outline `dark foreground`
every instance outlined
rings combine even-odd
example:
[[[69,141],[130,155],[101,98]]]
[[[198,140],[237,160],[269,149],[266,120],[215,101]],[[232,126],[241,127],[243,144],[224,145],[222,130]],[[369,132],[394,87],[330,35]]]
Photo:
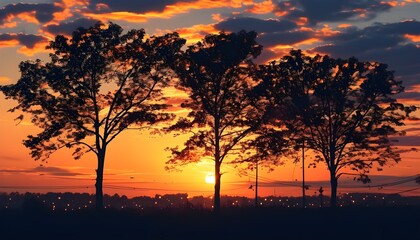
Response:
[[[329,209],[287,209],[271,208],[253,209],[249,208],[223,209],[218,216],[209,211],[187,210],[152,210],[145,212],[140,212],[133,210],[110,210],[97,214],[92,211],[70,212],[53,212],[22,210],[0,211],[0,239],[143,239],[289,239],[373,239],[411,239],[415,240],[420,239],[420,207],[415,207],[399,208],[341,208],[333,210]]]

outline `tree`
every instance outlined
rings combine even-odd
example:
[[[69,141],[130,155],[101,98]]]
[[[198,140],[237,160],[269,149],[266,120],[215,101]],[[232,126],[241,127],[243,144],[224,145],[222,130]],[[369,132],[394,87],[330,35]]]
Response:
[[[176,147],[170,149],[172,154],[170,159],[166,168],[170,168],[200,161],[205,157],[210,157],[214,160],[215,174],[214,199],[214,211],[220,211],[221,164],[228,156],[235,157],[242,149],[235,148],[243,140],[258,128],[264,114],[259,103],[258,96],[254,91],[255,84],[251,78],[254,66],[251,60],[260,54],[262,47],[255,42],[256,33],[242,31],[237,33],[221,33],[217,35],[207,35],[202,41],[188,47],[182,59],[175,64],[175,68],[180,80],[178,87],[186,91],[190,98],[183,103],[183,107],[191,109],[188,116],[179,119],[177,123],[167,130],[192,132],[192,136],[185,142],[183,148]]]
[[[393,72],[388,70],[385,64],[374,62],[360,62],[356,58],[338,59],[317,55],[313,57],[304,55],[301,51],[297,50],[282,58],[278,63],[273,62],[270,67],[272,83],[288,95],[288,111],[284,111],[278,117],[284,120],[289,130],[294,133],[294,139],[298,142],[305,141],[305,147],[313,150],[317,154],[313,166],[321,162],[325,163],[330,174],[331,194],[331,206],[336,207],[336,200],[338,180],[343,174],[355,175],[355,179],[365,183],[370,182],[369,175],[370,170],[376,166],[379,172],[383,166],[400,162],[400,156],[389,137],[398,134],[405,134],[397,127],[404,126],[404,121],[416,108],[412,106],[405,106],[397,101],[394,96],[404,90],[402,82],[394,79]],[[275,94],[277,89],[273,89],[270,93]]]
[[[19,67],[22,75],[16,84],[0,87],[7,98],[16,100],[19,104],[9,111],[13,112],[19,110],[29,114],[33,124],[42,129],[40,133],[34,136],[30,134],[23,144],[31,150],[32,157],[36,160],[45,160],[54,152],[65,147],[74,149],[73,157],[77,159],[87,152],[92,152],[96,155],[98,166],[96,172],[96,209],[103,209],[103,172],[107,146],[124,130],[131,125],[146,126],[171,119],[173,115],[161,112],[167,107],[162,101],[161,89],[172,76],[167,66],[180,53],[180,49],[185,42],[174,33],[163,36],[146,38],[144,30],[132,30],[123,35],[121,26],[111,23],[107,25],[99,23],[87,29],[80,28],[73,32],[71,39],[58,35],[46,48],[52,50],[49,62],[44,63],[39,60],[22,62]]]

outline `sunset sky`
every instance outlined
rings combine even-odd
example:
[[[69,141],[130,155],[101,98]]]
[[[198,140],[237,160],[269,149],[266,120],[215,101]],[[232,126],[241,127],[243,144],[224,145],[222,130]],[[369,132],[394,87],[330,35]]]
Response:
[[[176,31],[191,44],[201,39],[204,35],[221,31],[234,32],[244,29],[259,32],[258,41],[265,48],[256,62],[262,63],[279,58],[293,49],[300,48],[311,54],[319,53],[344,58],[354,56],[363,61],[377,61],[389,64],[389,68],[395,71],[395,76],[403,81],[406,92],[398,96],[400,102],[420,106],[420,0],[383,1],[379,0],[242,0],[138,0],[0,0],[0,85],[15,83],[19,77],[18,65],[21,60],[36,59],[48,60],[48,52],[44,46],[58,34],[68,35],[77,27],[88,27],[99,21],[117,23],[125,29],[144,28],[149,35],[157,35]],[[163,170],[169,154],[164,148],[179,145],[186,141],[186,136],[174,137],[170,135],[158,136],[135,130],[126,130],[109,147],[105,164],[105,193],[131,196],[186,192],[192,195],[210,196],[213,192],[213,185],[205,182],[214,170],[211,160],[188,166],[181,172],[170,172]],[[94,154],[88,154],[76,161],[72,159],[70,150],[62,150],[56,153],[42,166],[31,158],[28,150],[21,144],[27,135],[40,131],[25,120],[19,124],[14,120],[19,114],[6,111],[17,103],[4,100],[4,96],[0,93],[0,192],[20,191],[45,192],[71,191],[94,193],[96,161]],[[371,188],[355,182],[350,178],[342,177],[339,193],[351,191],[376,191],[384,193],[395,193],[416,188],[415,183],[381,188],[375,186],[408,178],[420,173],[420,152],[404,153],[402,162],[381,172],[381,176],[373,177]],[[302,175],[300,164],[289,162],[272,172],[262,171],[262,181],[261,195],[298,195],[302,192],[299,187]],[[255,193],[247,187],[254,183],[254,172],[248,172],[248,176],[239,176],[233,166],[224,165],[221,195],[243,195],[251,197]],[[407,135],[399,138],[401,148],[420,147],[420,121],[407,121],[405,128]],[[322,185],[327,188],[328,175],[325,166],[321,164],[315,169],[306,169],[306,180],[312,181],[308,194],[313,194]],[[406,193],[420,195],[420,189]],[[181,94],[172,90],[169,95]],[[414,114],[420,118],[420,110]]]

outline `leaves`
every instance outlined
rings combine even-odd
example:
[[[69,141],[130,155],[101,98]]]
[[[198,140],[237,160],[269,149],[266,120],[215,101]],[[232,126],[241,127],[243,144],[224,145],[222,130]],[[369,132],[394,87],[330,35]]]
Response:
[[[197,152],[202,152],[201,158],[210,154],[219,166],[228,155],[237,155],[237,151],[234,147],[251,133],[257,129],[261,122],[264,114],[263,107],[258,100],[258,96],[253,93],[256,84],[252,75],[255,67],[251,60],[260,54],[262,47],[255,42],[256,33],[242,31],[238,33],[222,33],[215,35],[208,35],[200,42],[188,47],[184,55],[174,62],[174,68],[179,77],[179,83],[177,87],[188,92],[190,97],[181,105],[191,111],[187,117],[181,118],[171,127],[166,130],[171,131],[191,132],[192,136],[185,143],[183,149],[172,149],[172,157],[166,164],[179,165],[198,161]]]
[[[130,125],[151,125],[174,118],[171,114],[163,113],[167,106],[162,101],[161,88],[167,85],[173,74],[167,63],[174,60],[178,56],[185,41],[175,33],[147,38],[144,29],[132,30],[124,34],[122,28],[116,24],[110,23],[106,25],[98,23],[93,27],[87,29],[80,28],[73,32],[71,39],[59,35],[46,47],[52,51],[49,62],[44,63],[39,60],[22,62],[19,67],[21,72],[21,77],[16,84],[0,87],[7,98],[16,100],[19,104],[10,111],[19,110],[28,113],[33,124],[41,128],[42,132],[35,136],[28,136],[24,143],[26,147],[30,148],[35,159],[46,159],[53,152],[63,147],[75,148],[74,157],[79,158],[84,152],[83,148],[98,153],[105,150],[107,145],[117,136]]]
[[[394,79],[393,72],[388,70],[385,64],[373,62],[359,62],[356,58],[342,59],[334,59],[327,56],[305,56],[300,50],[292,52],[278,61],[262,67],[261,75],[264,80],[266,94],[277,109],[275,120],[281,119],[291,133],[290,137],[296,141],[306,140],[307,146],[318,154],[316,162],[324,162],[335,176],[340,176],[339,170],[347,169],[360,173],[360,181],[367,182],[369,170],[376,164],[381,167],[401,160],[399,154],[389,140],[390,136],[404,133],[395,128],[403,125],[406,117],[417,108],[413,106],[405,106],[397,101],[393,96],[403,91],[402,83]]]

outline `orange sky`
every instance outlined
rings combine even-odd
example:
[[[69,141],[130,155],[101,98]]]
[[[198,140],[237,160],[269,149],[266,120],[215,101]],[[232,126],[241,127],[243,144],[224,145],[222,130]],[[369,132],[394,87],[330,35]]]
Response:
[[[305,7],[309,0],[281,2],[268,0],[226,1],[197,0],[191,1],[156,1],[153,5],[143,6],[139,3],[129,3],[106,0],[83,0],[75,1],[61,0],[17,1],[8,0],[0,2],[0,84],[12,84],[19,78],[18,63],[23,60],[39,58],[46,60],[45,43],[58,33],[66,33],[78,26],[85,26],[98,20],[115,22],[126,28],[145,28],[148,34],[160,34],[176,30],[192,44],[206,34],[246,28],[260,32],[259,40],[266,47],[259,61],[275,60],[293,48],[301,48],[312,53],[319,52],[331,54],[336,57],[348,57],[354,54],[364,60],[386,61],[396,72],[396,76],[406,82],[408,94],[402,96],[404,103],[420,105],[420,62],[406,60],[420,51],[419,41],[420,37],[419,23],[413,19],[419,19],[420,6],[419,1],[372,1],[371,5],[352,7],[333,3],[321,10],[318,16]],[[105,164],[105,187],[105,192],[124,194],[129,196],[187,192],[191,195],[213,195],[213,185],[205,182],[205,177],[214,171],[210,160],[184,168],[182,172],[166,172],[164,168],[168,155],[164,148],[182,144],[187,137],[159,136],[133,130],[128,130],[122,134],[110,145]],[[15,102],[5,100],[0,93],[0,192],[13,190],[41,192],[54,191],[80,191],[94,193],[94,185],[96,162],[94,154],[88,154],[78,161],[71,160],[71,150],[62,150],[54,154],[44,167],[30,158],[29,151],[21,144],[27,135],[39,131],[33,126],[25,122],[18,124],[13,119],[18,115],[6,112]],[[289,162],[272,172],[261,171],[262,182],[287,181],[296,186],[286,187],[280,183],[260,188],[261,195],[300,195],[301,166]],[[254,181],[254,172],[248,172],[249,176],[239,176],[234,167],[225,165],[222,169],[222,194],[253,196],[254,192],[248,188]],[[412,176],[420,173],[420,158],[418,153],[403,154],[403,162],[391,168],[385,168],[381,174],[388,176]],[[403,145],[417,147],[420,143],[420,129],[417,122],[409,122],[407,126],[408,132]],[[315,169],[306,169],[306,180],[311,181],[329,180],[325,167],[321,165]],[[386,52],[400,52],[407,57],[401,60],[389,57]],[[406,189],[413,186],[399,186],[380,191],[390,193]],[[361,184],[342,179],[345,186],[357,186]],[[320,187],[314,185],[307,193],[312,194]],[[381,179],[377,184],[393,180]],[[348,187],[339,191],[355,191]],[[375,35],[375,30],[381,32],[380,36]],[[363,188],[364,192],[376,189]],[[414,191],[410,194],[420,194],[420,191]],[[357,33],[361,36],[351,40]],[[121,189],[128,186],[134,189]],[[370,40],[377,40],[373,45]],[[23,5],[14,5],[19,2]],[[52,186],[57,188],[44,188]]]

